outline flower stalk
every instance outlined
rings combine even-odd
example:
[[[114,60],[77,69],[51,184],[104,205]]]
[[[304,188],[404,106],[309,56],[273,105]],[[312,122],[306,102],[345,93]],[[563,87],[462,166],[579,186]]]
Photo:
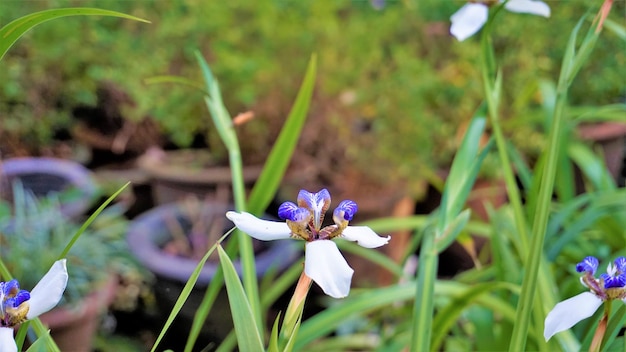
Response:
[[[306,275],[304,271],[303,271],[298,281],[292,297],[288,305],[281,330],[281,338],[286,341],[289,340],[295,331],[297,323],[301,318],[306,298],[310,289],[312,283],[312,279]]]
[[[605,310],[603,315],[594,334],[589,350],[592,352],[599,352],[600,350],[601,344],[604,338],[606,332],[608,321],[609,314],[611,307],[611,301],[607,301],[605,304]]]

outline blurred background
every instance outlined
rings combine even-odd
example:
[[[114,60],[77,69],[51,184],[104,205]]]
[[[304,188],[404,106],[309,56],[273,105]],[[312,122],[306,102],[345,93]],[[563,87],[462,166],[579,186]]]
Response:
[[[27,34],[9,52],[2,62],[0,100],[0,150],[3,156],[55,154],[60,142],[101,142],[100,150],[107,146],[106,138],[122,135],[111,148],[120,158],[136,156],[154,145],[166,148],[209,147],[217,154],[224,153],[199,92],[184,85],[147,83],[150,78],[162,75],[178,75],[201,82],[193,52],[198,49],[206,57],[219,80],[227,107],[233,115],[251,110],[255,118],[238,129],[245,161],[251,163],[263,162],[289,110],[311,53],[319,56],[319,71],[314,99],[293,165],[301,165],[316,182],[341,182],[342,175],[357,175],[374,183],[401,182],[417,196],[423,195],[424,183],[449,165],[463,127],[482,100],[482,86],[479,74],[479,41],[477,36],[460,44],[448,34],[449,18],[464,2],[450,1],[403,1],[283,1],[231,2],[99,1],[8,1],[0,14],[1,24],[33,11],[57,7],[90,6],[120,11],[151,20],[151,24],[104,17],[70,17],[54,23],[46,23]],[[541,89],[558,77],[562,51],[571,28],[586,9],[585,2],[553,3],[551,19],[520,14],[497,17],[495,46],[506,83],[502,115],[506,134],[525,156],[532,159],[543,146],[544,118]],[[608,30],[574,85],[570,97],[572,106],[598,105],[621,102],[625,100],[623,42]],[[617,2],[611,18],[623,13],[624,2]],[[88,160],[94,166],[108,161]]]
[[[290,110],[312,54],[316,54],[318,66],[315,91],[306,123],[274,207],[283,200],[294,200],[301,187],[313,191],[328,187],[335,202],[348,198],[356,200],[361,210],[356,221],[384,216],[431,212],[438,204],[437,195],[469,121],[483,100],[479,35],[460,43],[449,34],[449,17],[466,2],[426,0],[418,1],[361,0],[323,1],[268,0],[106,1],[88,0],[66,1],[41,0],[37,1],[4,1],[0,6],[0,26],[32,12],[61,7],[96,7],[126,13],[149,20],[150,24],[110,17],[70,17],[41,24],[17,41],[0,63],[0,156],[4,158],[42,156],[73,160],[94,174],[101,196],[110,194],[126,181],[133,181],[132,192],[123,193],[119,207],[108,219],[121,227],[114,243],[123,242],[128,221],[158,205],[181,200],[180,193],[171,197],[158,192],[152,182],[166,165],[180,165],[185,173],[198,165],[226,166],[226,151],[214,128],[200,90],[182,84],[158,83],[159,76],[174,75],[202,84],[202,77],[194,54],[197,50],[206,58],[220,84],[224,101],[232,116],[243,113],[254,118],[237,126],[244,161],[251,183],[266,158]],[[545,143],[547,121],[565,45],[572,29],[588,7],[587,1],[550,2],[551,18],[506,13],[495,20],[494,46],[505,83],[500,111],[505,135],[525,162],[532,166]],[[577,116],[596,106],[626,102],[626,46],[617,33],[606,29],[586,65],[572,84],[566,116]],[[129,263],[118,284],[132,288],[128,298],[117,296],[117,326],[130,330],[139,346],[150,345],[154,333],[139,331],[130,322],[156,316],[141,311],[139,318],[133,312],[153,303],[153,294],[145,293],[152,277]],[[610,168],[618,185],[624,185],[624,125],[604,126],[604,132],[593,132],[573,124],[566,126],[573,139],[580,140],[616,163]],[[477,183],[487,182],[485,194],[493,205],[507,202],[496,157],[487,157]],[[228,178],[214,168],[206,178],[215,177],[214,184],[197,196],[206,200],[229,202]],[[439,272],[450,276],[474,262],[466,256]],[[616,1],[609,18],[623,24],[624,1]],[[201,150],[209,154],[207,163],[202,157],[165,152]],[[356,279],[363,285],[387,280],[371,276]],[[183,187],[183,194],[201,189],[195,180]],[[475,216],[487,219],[483,203],[478,201]],[[609,140],[618,154],[612,154],[599,143]],[[159,319],[151,326],[146,325],[146,330],[161,328]],[[170,188],[173,175],[160,183]],[[396,260],[396,249],[390,247],[389,254]],[[130,309],[118,308],[130,302]]]

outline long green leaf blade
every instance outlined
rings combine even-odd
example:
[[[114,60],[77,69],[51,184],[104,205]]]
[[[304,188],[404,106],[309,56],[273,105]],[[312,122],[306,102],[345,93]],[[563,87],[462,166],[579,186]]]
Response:
[[[159,335],[153,345],[151,351],[152,352],[156,351],[158,345],[182,308],[191,293],[206,262],[217,247],[232,231],[232,230],[221,237],[219,241],[211,247],[200,261],[190,276],[182,290],[169,315]]]
[[[256,325],[253,313],[238,275],[231,260],[221,246],[217,246],[221,265],[223,269],[224,277],[230,304],[231,312],[237,337],[239,350],[245,352],[249,351],[252,352],[264,350],[263,344]]]
[[[108,205],[122,192],[131,184],[128,182],[119,189],[100,205],[96,211],[84,222],[74,235],[65,248],[61,254],[57,259],[58,260],[65,258],[72,247],[78,239],[83,233],[87,228]]]
[[[147,20],[126,14],[114,11],[92,8],[66,8],[62,9],[54,9],[37,12],[21,17],[9,23],[0,29],[0,61],[13,44],[25,33],[34,27],[42,23],[58,18],[70,16],[89,15],[110,16],[124,18],[149,23]]]

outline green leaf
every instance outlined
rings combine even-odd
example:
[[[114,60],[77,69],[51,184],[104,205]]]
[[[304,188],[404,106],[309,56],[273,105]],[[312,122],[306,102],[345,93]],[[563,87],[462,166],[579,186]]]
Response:
[[[258,214],[264,210],[274,197],[286,170],[301,133],[308,111],[315,84],[316,70],[317,65],[316,55],[311,56],[305,77],[299,91],[295,102],[279,135],[266,161],[263,169],[249,196],[248,203],[248,208],[251,213]]]
[[[436,233],[434,228],[427,228],[424,232],[421,244],[417,277],[415,284],[415,301],[413,309],[413,316],[411,329],[412,333],[410,346],[412,351],[431,351],[432,322],[434,311],[434,295],[438,264],[438,253],[436,249],[435,241]]]
[[[519,293],[519,286],[504,282],[489,282],[479,284],[466,290],[461,294],[456,297],[447,305],[438,311],[433,322],[433,338],[432,349],[439,350],[445,338],[448,334],[450,329],[457,320],[461,313],[475,302],[482,296],[487,296],[492,292],[497,290],[506,289],[512,292]],[[507,305],[507,315],[514,316],[514,309]]]
[[[239,350],[245,352],[250,351],[252,352],[264,350],[263,344],[258,332],[259,330],[256,325],[253,313],[238,275],[231,260],[221,246],[218,246],[218,253],[223,271],[235,330],[237,337]]]
[[[335,306],[331,309],[327,309],[308,319],[301,324],[294,350],[299,351],[305,351],[308,344],[331,333],[344,321],[359,315],[385,309],[390,305],[413,300],[415,296],[415,282],[367,290],[356,290],[348,297],[343,300],[340,305]],[[502,313],[503,318],[510,322],[514,321],[514,316],[510,304],[493,295],[483,295],[476,298],[476,303],[480,305]],[[474,284],[465,284],[448,280],[435,281],[434,292],[437,297],[457,297],[471,288]]]
[[[210,113],[212,119],[220,137],[230,153],[234,150],[239,150],[237,137],[233,127],[231,116],[224,105],[218,83],[211,71],[208,64],[202,55],[196,50],[195,55],[201,70],[205,84],[208,93],[205,97],[205,101]]]
[[[33,342],[31,346],[27,349],[27,352],[44,352],[49,351],[49,346],[46,345],[46,341],[51,338],[49,329],[47,329],[43,335],[40,335],[38,339]]]
[[[182,308],[191,293],[206,262],[210,256],[215,250],[220,244],[234,229],[229,231],[220,238],[218,242],[213,245],[201,259],[184,286],[167,319],[159,335],[153,345],[151,351],[152,352],[156,351],[158,345]]]
[[[74,235],[61,254],[57,259],[58,260],[65,258],[70,250],[74,244],[83,233],[89,226],[108,205],[121,193],[131,184],[128,182],[120,188],[101,204],[99,208],[87,219],[77,231]]]
[[[563,60],[557,88],[556,101],[549,130],[548,147],[544,149],[541,157],[542,169],[539,181],[536,203],[533,210],[531,240],[530,246],[523,263],[525,269],[522,284],[522,290],[517,308],[516,319],[509,346],[509,351],[525,350],[529,326],[531,326],[531,313],[534,312],[536,321],[545,316],[546,306],[555,301],[554,291],[548,289],[549,283],[544,272],[540,270],[540,263],[546,259],[543,255],[545,237],[552,200],[559,157],[564,152],[561,147],[563,136],[563,129],[567,122],[567,118],[564,113],[567,100],[567,92],[576,75],[588,58],[598,38],[599,33],[595,33],[593,26],[588,31],[577,52],[576,47],[577,35],[587,15],[583,15],[571,33]],[[561,334],[554,339],[563,345],[575,346],[578,341],[573,340],[571,334]],[[537,341],[540,349],[548,349],[547,344],[541,339]],[[543,296],[541,301],[535,299],[535,295],[538,290]]]
[[[200,67],[209,94],[204,97],[213,121],[224,144],[228,151],[232,182],[233,195],[236,211],[246,211],[245,190],[243,176],[243,169],[239,144],[232,120],[223,102],[218,82],[213,75],[206,61],[197,50],[195,54]],[[259,329],[259,333],[265,329],[260,306],[255,261],[251,238],[239,230],[237,233],[245,291],[250,305],[254,314],[253,316],[257,323],[256,325]]]
[[[279,352],[278,345],[278,331],[279,323],[281,315],[281,312],[279,312],[274,322],[271,332],[267,351],[270,352]]]
[[[66,8],[62,9],[56,9],[46,10],[30,14],[19,18],[9,23],[0,29],[0,61],[9,49],[21,36],[32,28],[42,23],[55,19],[63,17],[72,16],[97,15],[102,16],[110,16],[124,18],[149,23],[149,21],[133,16],[114,11],[92,8]]]
[[[626,28],[624,25],[612,20],[607,18],[604,23],[604,27],[611,31],[619,37],[622,41],[626,41]]]
[[[568,149],[568,153],[570,157],[580,169],[586,178],[593,186],[596,191],[613,191],[616,187],[612,176],[609,172],[604,162],[604,160],[597,155],[587,146],[581,143],[571,143]]]
[[[458,215],[465,203],[473,185],[483,160],[486,156],[491,144],[489,144],[479,153],[480,147],[479,143],[486,124],[486,106],[482,105],[475,114],[470,123],[457,153],[453,161],[444,189],[441,202],[439,217],[437,224],[437,229],[439,233],[443,233],[449,222]]]
[[[520,181],[524,190],[528,190],[531,184],[533,175],[533,171],[529,168],[524,159],[518,150],[517,150],[513,144],[507,143],[507,151],[510,157]]]
[[[465,227],[469,220],[471,213],[471,209],[466,209],[459,214],[446,228],[443,234],[442,234],[435,239],[436,252],[437,250],[438,254],[448,247],[451,243],[455,241],[457,237],[460,233]]]
[[[599,106],[572,107],[568,110],[573,114],[579,114],[573,118],[574,123],[591,122],[598,122],[611,121],[626,122],[626,104],[607,104],[609,105]]]
[[[397,263],[384,253],[377,251],[372,251],[371,249],[362,247],[353,242],[343,241],[337,241],[337,245],[343,253],[345,251],[356,255],[378,265],[379,266],[387,270],[393,275],[394,279],[400,279],[404,274],[402,266]]]

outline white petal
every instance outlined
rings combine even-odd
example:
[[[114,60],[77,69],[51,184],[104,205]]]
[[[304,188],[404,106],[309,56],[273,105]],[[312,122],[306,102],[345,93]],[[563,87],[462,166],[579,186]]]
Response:
[[[477,3],[468,3],[459,9],[456,13],[451,16],[451,23],[450,33],[460,41],[464,40],[478,32],[487,21],[488,17],[488,8],[486,5]]]
[[[370,228],[366,226],[349,226],[344,229],[341,237],[347,240],[357,242],[357,244],[363,247],[368,248],[375,248],[380,247],[388,243],[390,239],[390,236],[384,237],[379,236]]]
[[[566,330],[570,328],[580,321],[593,315],[603,301],[591,292],[585,292],[558,303],[548,314],[545,320],[544,329],[544,337],[546,341],[552,337],[556,333]]]
[[[305,254],[305,274],[318,284],[326,294],[334,298],[342,298],[347,296],[350,290],[351,280],[354,271],[347,263],[334,242],[330,240],[319,240],[317,241],[307,242]]]
[[[0,327],[0,352],[17,352],[17,346],[14,339],[14,332],[12,328]]]
[[[56,306],[61,299],[67,284],[68,278],[68,274],[66,266],[66,259],[62,259],[55,262],[51,268],[30,292],[29,309],[27,315],[27,319],[31,319],[44,313]]]
[[[256,239],[265,241],[290,238],[291,232],[288,226],[285,222],[280,222],[264,220],[260,219],[249,213],[245,212],[239,213],[231,211],[226,213],[226,217],[232,221],[239,229]]]
[[[505,3],[504,7],[508,10],[512,12],[521,13],[525,13],[537,15],[545,17],[550,17],[550,7],[545,3],[541,1],[527,0],[510,0]]]

